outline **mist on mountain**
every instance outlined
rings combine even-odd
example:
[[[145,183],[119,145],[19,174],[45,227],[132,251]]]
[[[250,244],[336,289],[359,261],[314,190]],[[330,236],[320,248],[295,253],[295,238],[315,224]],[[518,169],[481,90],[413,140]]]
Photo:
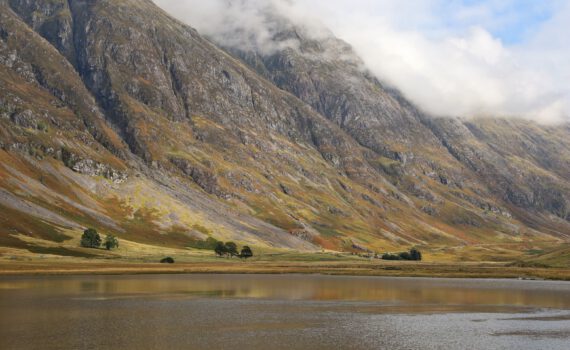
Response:
[[[562,35],[570,20],[570,5],[557,1],[546,1],[535,11],[544,18],[538,23],[531,23],[518,42],[511,43],[493,32],[507,31],[510,26],[522,26],[529,9],[507,2],[450,3],[435,0],[407,2],[395,1],[337,0],[333,1],[313,0],[306,1],[216,0],[206,2],[197,0],[154,0],[157,4],[223,46],[234,47],[242,49],[254,47],[265,53],[270,53],[285,46],[295,48],[298,44],[295,40],[275,42],[273,35],[281,29],[285,18],[287,23],[309,29],[305,32],[315,36],[327,36],[328,28],[351,45],[378,79],[398,89],[429,114],[439,116],[523,118],[545,123],[568,122],[570,114],[570,88],[567,82],[570,75],[570,51]]]

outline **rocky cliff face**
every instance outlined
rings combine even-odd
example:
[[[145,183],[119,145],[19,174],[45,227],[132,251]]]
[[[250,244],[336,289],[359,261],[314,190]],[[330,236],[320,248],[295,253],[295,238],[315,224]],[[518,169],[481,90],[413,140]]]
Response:
[[[267,54],[233,49],[224,52],[191,28],[175,21],[148,0],[50,0],[24,1],[0,0],[0,158],[1,219],[0,244],[25,250],[43,242],[66,242],[87,225],[118,234],[123,239],[152,245],[185,246],[208,236],[262,246],[307,250],[326,248],[388,250],[411,245],[438,247],[560,239],[568,230],[568,129],[550,129],[529,123],[498,121],[464,121],[428,118],[396,92],[388,89],[362,69],[361,62],[346,44],[332,37],[315,40],[294,29],[286,28],[275,40],[298,40],[299,46]]]
[[[225,48],[281,88],[292,93],[307,103],[324,116],[336,123],[362,145],[374,151],[376,155],[393,161],[390,168],[380,168],[397,183],[400,190],[425,198],[425,191],[417,191],[419,178],[426,177],[447,186],[442,190],[432,189],[433,195],[445,196],[460,189],[462,202],[492,209],[497,212],[508,213],[511,208],[546,212],[567,220],[569,200],[568,144],[564,141],[567,130],[535,125],[526,121],[482,120],[463,121],[449,118],[433,118],[419,111],[398,92],[384,86],[367,72],[362,62],[349,45],[329,34],[323,37],[322,31],[317,38],[305,29],[279,18],[281,29],[274,32],[275,47],[282,49],[268,51],[251,44],[246,49],[233,47]],[[267,18],[276,17],[271,12]],[[224,42],[233,42],[224,37]],[[411,191],[409,181],[413,183]]]
[[[569,192],[570,188],[568,181],[570,172],[567,149],[570,144],[568,140],[567,129],[558,127],[540,126],[530,122],[501,120],[478,120],[462,122],[439,119],[432,122],[433,128],[453,155],[477,174],[479,180],[487,185],[494,195],[504,202],[529,225],[536,225],[539,221],[548,226],[537,214],[544,213],[568,221]],[[534,212],[531,219],[527,213],[521,214],[521,210]]]

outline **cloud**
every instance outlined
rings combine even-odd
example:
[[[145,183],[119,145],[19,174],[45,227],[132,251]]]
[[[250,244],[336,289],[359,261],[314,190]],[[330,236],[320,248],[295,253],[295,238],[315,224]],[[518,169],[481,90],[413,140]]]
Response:
[[[207,1],[189,0],[154,0],[157,4],[179,19],[193,26],[203,34],[214,39],[217,43],[227,47],[238,47],[242,49],[250,49],[269,54],[286,47],[295,47],[299,43],[295,40],[284,40],[277,42],[273,40],[274,36],[286,26],[302,26],[315,35],[331,35],[322,24],[312,25],[314,18],[306,14],[306,9],[289,0],[211,0]],[[270,16],[274,13],[279,16]]]
[[[273,36],[284,23],[269,17],[266,13],[275,13],[297,26],[303,26],[316,36],[326,35],[325,26],[341,38],[350,43],[371,71],[381,80],[399,89],[410,99],[432,115],[473,117],[479,116],[523,117],[541,122],[570,121],[570,47],[567,43],[567,31],[570,20],[570,5],[567,1],[557,0],[534,1],[528,0],[420,0],[414,1],[384,0],[154,0],[157,4],[210,37],[226,46],[253,48],[267,54],[286,46],[295,48],[296,40],[274,43]]]

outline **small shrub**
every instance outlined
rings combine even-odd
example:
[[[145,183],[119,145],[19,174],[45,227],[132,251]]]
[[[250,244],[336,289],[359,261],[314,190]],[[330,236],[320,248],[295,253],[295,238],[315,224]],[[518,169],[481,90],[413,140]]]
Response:
[[[398,255],[386,253],[382,255],[382,259],[385,260],[401,260],[400,256]]]
[[[47,123],[43,121],[39,121],[36,126],[38,130],[44,132],[48,132],[49,128]]]
[[[167,264],[174,264],[175,262],[175,260],[171,257],[165,257],[167,258],[163,258],[160,262],[160,263]]]

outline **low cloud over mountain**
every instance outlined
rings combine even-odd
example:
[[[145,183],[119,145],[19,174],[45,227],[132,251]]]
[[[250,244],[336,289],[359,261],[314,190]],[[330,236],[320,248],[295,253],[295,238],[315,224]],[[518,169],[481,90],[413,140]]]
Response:
[[[381,80],[396,87],[423,109],[433,115],[470,117],[480,116],[522,117],[546,123],[567,121],[570,114],[570,88],[567,82],[570,76],[570,50],[564,39],[565,28],[570,21],[570,5],[562,1],[525,2],[515,1],[483,1],[476,4],[472,2],[431,0],[408,2],[395,1],[335,0],[281,1],[242,0],[238,1],[216,0],[207,2],[195,0],[155,0],[156,3],[180,19],[222,44],[242,48],[248,45],[254,45],[268,51],[278,49],[272,39],[279,22],[267,17],[268,12],[277,13],[300,26],[310,26],[310,32],[320,36],[327,31],[322,28],[328,27],[338,36],[351,44],[372,72]],[[285,44],[295,46],[294,41]]]

